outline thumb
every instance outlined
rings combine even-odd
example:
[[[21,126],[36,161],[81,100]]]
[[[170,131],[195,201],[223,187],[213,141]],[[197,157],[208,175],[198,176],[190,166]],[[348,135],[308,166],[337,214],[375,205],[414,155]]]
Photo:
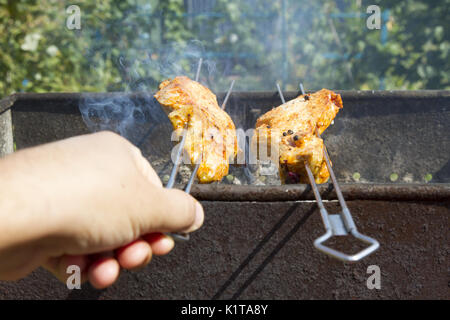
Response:
[[[150,202],[147,207],[150,214],[148,220],[152,220],[145,223],[143,233],[156,232],[192,232],[200,228],[204,220],[204,212],[200,203],[191,196],[183,191],[176,189],[167,189],[159,187],[155,187],[150,198],[147,193],[147,198]]]

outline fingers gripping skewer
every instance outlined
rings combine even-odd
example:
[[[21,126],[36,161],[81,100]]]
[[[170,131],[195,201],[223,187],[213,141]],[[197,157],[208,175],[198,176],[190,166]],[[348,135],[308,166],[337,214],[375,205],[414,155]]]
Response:
[[[326,233],[314,241],[314,246],[319,250],[331,256],[344,261],[358,261],[365,257],[379,248],[379,244],[377,240],[362,234],[358,232],[350,212],[347,206],[338,183],[336,177],[332,168],[330,159],[325,146],[324,147],[324,156],[328,170],[340,204],[342,211],[340,214],[335,214],[329,215],[324,205],[310,168],[307,162],[305,162],[305,168],[315,197],[318,205],[322,220],[326,230]],[[350,234],[371,246],[353,255],[349,255],[326,246],[323,243],[333,236],[342,236]],[[278,84],[277,83],[277,88],[283,103],[286,103],[282,92]],[[300,89],[303,95],[306,95],[302,84],[300,82]],[[320,134],[318,128],[316,128],[316,134],[320,139]]]

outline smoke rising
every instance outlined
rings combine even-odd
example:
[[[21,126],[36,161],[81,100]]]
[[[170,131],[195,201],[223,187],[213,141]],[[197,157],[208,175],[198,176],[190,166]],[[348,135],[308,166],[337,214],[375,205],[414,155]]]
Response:
[[[134,143],[139,144],[151,128],[159,124],[168,122],[167,118],[160,106],[152,96],[158,89],[159,82],[154,79],[166,79],[181,75],[193,78],[200,58],[204,56],[204,48],[200,41],[190,41],[186,43],[174,43],[166,45],[156,50],[147,49],[137,51],[133,48],[121,54],[117,61],[117,65],[123,82],[126,83],[124,92],[107,94],[84,94],[79,107],[83,118],[90,131],[111,130],[125,137]],[[202,66],[200,81],[204,78],[208,79],[213,76],[216,71],[216,63],[210,59],[205,59]]]

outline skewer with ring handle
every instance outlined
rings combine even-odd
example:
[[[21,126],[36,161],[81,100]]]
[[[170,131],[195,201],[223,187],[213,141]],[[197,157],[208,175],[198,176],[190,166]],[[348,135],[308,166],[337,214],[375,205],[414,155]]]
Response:
[[[179,167],[181,163],[181,160],[187,134],[188,124],[187,122],[183,130],[182,139],[177,150],[175,162],[170,175],[166,188],[169,189],[173,188],[178,172]],[[190,238],[189,234],[185,233],[166,233],[170,236],[175,240],[184,241],[188,241]],[[200,58],[198,62],[196,74],[195,81],[198,81],[200,74],[203,62],[203,58]]]
[[[175,161],[174,166],[172,169],[168,182],[166,186],[169,189],[173,187],[175,182],[179,167],[181,163],[181,158],[186,138],[187,134],[188,124],[187,122],[184,128],[182,139],[178,148]],[[201,59],[200,57],[198,64],[195,79],[195,81],[199,82],[198,81],[200,74],[203,61],[202,57]]]
[[[358,261],[370,254],[379,248],[379,244],[377,240],[362,234],[358,232],[350,212],[345,201],[333,170],[331,164],[325,145],[324,146],[323,151],[326,164],[342,210],[339,214],[329,215],[324,205],[310,168],[307,162],[304,162],[306,171],[319,209],[326,232],[314,241],[314,246],[322,252],[340,260],[353,262]],[[349,233],[359,240],[371,245],[370,246],[353,255],[349,255],[324,245],[323,243],[333,236],[341,236],[348,235]],[[281,99],[284,105],[285,101],[284,96],[278,84],[276,85]],[[306,95],[302,84],[300,82],[300,88],[302,95]],[[318,129],[316,126],[316,135],[320,138],[320,134]]]

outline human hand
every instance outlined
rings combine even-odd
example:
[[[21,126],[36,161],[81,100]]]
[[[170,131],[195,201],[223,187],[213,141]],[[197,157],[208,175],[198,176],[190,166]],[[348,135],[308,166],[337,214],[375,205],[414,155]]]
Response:
[[[74,264],[80,266],[83,280],[89,280],[94,287],[103,288],[115,283],[121,268],[134,269],[147,265],[153,255],[166,255],[174,246],[173,239],[162,233],[169,232],[193,232],[202,225],[204,216],[202,207],[194,198],[180,190],[163,188],[160,179],[140,151],[125,139],[111,132],[102,132],[73,138],[19,151],[0,160],[0,182],[4,191],[0,203],[0,279],[11,280],[22,278],[41,264],[63,281],[67,278],[66,267]]]

